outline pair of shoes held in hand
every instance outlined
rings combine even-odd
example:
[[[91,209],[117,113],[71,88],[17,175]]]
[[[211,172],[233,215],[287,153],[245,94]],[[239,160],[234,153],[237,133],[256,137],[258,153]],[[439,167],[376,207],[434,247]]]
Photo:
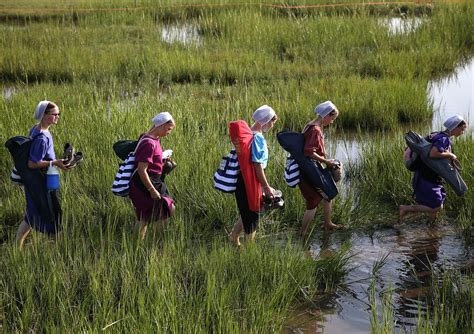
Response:
[[[68,165],[68,168],[73,168],[83,161],[84,158],[82,152],[79,152],[75,153],[72,145],[68,143],[66,143],[64,148],[64,152],[63,159],[64,164]]]
[[[279,190],[274,190],[273,193],[273,198],[271,198],[264,196],[263,198],[264,206],[266,210],[273,209],[279,209],[284,207],[284,202],[282,194],[283,193]]]

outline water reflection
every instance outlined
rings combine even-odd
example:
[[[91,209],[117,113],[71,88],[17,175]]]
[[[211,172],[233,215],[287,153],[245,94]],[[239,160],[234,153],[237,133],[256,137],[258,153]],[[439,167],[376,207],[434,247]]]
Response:
[[[297,311],[286,327],[286,332],[313,333],[311,327],[316,323],[325,328],[320,332],[335,333],[367,333],[371,331],[370,320],[371,316],[369,292],[374,264],[386,255],[386,262],[375,276],[376,291],[379,293],[390,288],[394,289],[392,301],[397,330],[409,331],[414,329],[418,321],[418,314],[426,310],[424,297],[431,279],[432,269],[440,272],[449,268],[461,268],[468,264],[474,253],[474,246],[468,242],[451,227],[443,224],[433,226],[421,224],[413,225],[407,224],[377,231],[372,234],[362,232],[346,233],[348,232],[321,233],[315,238],[311,246],[311,253],[314,257],[339,249],[345,242],[351,244],[352,259],[350,265],[353,269],[346,277],[343,286],[325,300],[313,302],[309,308],[312,312]],[[322,315],[310,317],[317,310],[321,311]]]
[[[430,99],[434,107],[434,112],[432,122],[432,126],[433,130],[438,130],[442,128],[442,123],[446,117],[455,114],[460,114],[467,120],[470,125],[474,124],[474,57],[469,62],[458,67],[453,74],[441,80],[430,82],[428,89]]]
[[[325,144],[330,157],[337,159],[347,166],[349,164],[354,164],[359,162],[363,144],[362,145],[361,139],[354,136],[350,137],[339,137],[332,140],[328,140]]]
[[[197,46],[201,45],[202,41],[197,27],[189,24],[185,24],[181,25],[166,25],[162,27],[161,34],[161,39],[165,42],[171,44],[175,43],[179,43],[188,46],[193,44]]]
[[[422,24],[424,20],[420,18],[408,18],[399,17],[395,18],[380,19],[379,24],[387,27],[389,34],[395,35],[400,34],[406,34],[415,31]]]

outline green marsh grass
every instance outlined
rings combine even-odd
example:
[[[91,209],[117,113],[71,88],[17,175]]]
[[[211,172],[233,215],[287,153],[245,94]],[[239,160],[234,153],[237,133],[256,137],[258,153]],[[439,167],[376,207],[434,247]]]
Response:
[[[0,59],[0,79],[5,82],[51,82],[55,83],[90,82],[99,86],[109,86],[115,82],[130,82],[136,85],[167,85],[178,83],[214,84],[221,86],[250,84],[272,88],[274,82],[310,87],[312,94],[303,90],[311,99],[311,108],[319,97],[337,99],[340,105],[351,112],[351,117],[341,117],[343,126],[349,128],[361,123],[369,128],[394,128],[399,121],[427,119],[432,111],[424,94],[428,80],[453,70],[460,57],[472,56],[473,8],[468,5],[443,7],[424,17],[425,22],[416,31],[400,36],[392,36],[376,16],[365,10],[352,14],[347,14],[286,17],[267,15],[271,9],[250,7],[213,9],[209,12],[199,8],[199,16],[188,18],[175,18],[170,22],[178,26],[185,23],[196,26],[202,35],[202,45],[175,43],[171,45],[161,40],[161,28],[169,22],[152,14],[149,10],[129,12],[93,12],[69,21],[67,12],[62,19],[54,18],[50,21],[29,23],[19,26],[2,24],[0,45],[4,51]],[[379,118],[382,113],[388,117],[385,123]]]
[[[420,320],[416,332],[421,333],[468,333],[474,331],[473,304],[473,296],[474,278],[471,271],[467,275],[463,275],[458,271],[451,270],[444,273],[433,275],[431,286],[426,297],[429,305],[424,316],[420,316]]]
[[[322,289],[326,292],[338,284],[347,261],[343,252],[316,261],[303,255],[302,251],[291,243],[275,245],[272,241],[262,241],[239,251],[230,245],[226,238],[217,238],[210,244],[189,236],[181,240],[179,227],[174,227],[162,235],[138,245],[127,231],[118,234],[111,229],[111,222],[101,234],[95,226],[85,233],[69,223],[60,240],[39,242],[37,234],[21,253],[14,245],[2,245],[2,268],[10,268],[1,272],[0,318],[5,331],[97,331],[108,328],[113,331],[176,332],[263,332],[280,330],[291,306],[298,300],[306,300]],[[328,272],[340,273],[332,276]]]
[[[394,311],[392,303],[393,297],[393,291],[390,287],[384,291],[378,292],[376,288],[376,279],[372,278],[368,293],[370,305],[371,313],[370,324],[371,322],[371,332],[379,334],[380,333],[386,334],[395,332],[396,324],[394,317]],[[378,304],[379,301],[380,307]]]
[[[32,113],[37,102],[45,98],[57,102],[62,110],[60,124],[52,129],[57,155],[67,141],[83,152],[86,160],[79,168],[61,175],[61,192],[65,230],[58,242],[34,233],[22,254],[14,246],[14,234],[25,208],[23,191],[8,182],[12,161],[6,149],[0,151],[0,208],[2,251],[0,278],[0,322],[6,331],[81,331],[266,332],[280,330],[291,306],[319,292],[335,289],[344,275],[348,261],[343,251],[328,259],[312,260],[303,256],[301,247],[291,239],[303,215],[304,203],[297,190],[287,189],[282,176],[285,155],[274,136],[283,126],[299,131],[313,116],[314,104],[331,98],[342,111],[331,134],[345,131],[397,131],[382,138],[372,134],[360,168],[356,165],[348,168],[351,185],[345,197],[338,197],[334,205],[334,222],[350,226],[369,226],[375,222],[395,221],[398,203],[410,201],[410,173],[403,168],[401,123],[430,123],[432,108],[425,94],[428,81],[452,71],[458,62],[473,55],[472,32],[474,13],[473,5],[435,6],[433,10],[420,13],[425,21],[418,30],[403,36],[391,36],[378,19],[396,14],[396,7],[377,13],[370,9],[293,11],[260,7],[167,8],[156,6],[145,10],[115,11],[21,13],[27,2],[17,2],[19,12],[0,15],[0,79],[3,88],[15,87],[13,96],[0,98],[0,130],[2,142],[14,135],[25,135],[33,125]],[[275,129],[266,135],[271,152],[267,174],[271,185],[284,191],[286,208],[261,221],[257,244],[240,252],[231,247],[225,237],[237,217],[234,197],[221,194],[212,188],[212,174],[230,147],[226,123],[236,119],[250,120],[251,112],[264,103],[272,105],[280,117]],[[137,245],[130,232],[135,216],[130,202],[112,195],[110,187],[119,163],[112,151],[112,144],[119,139],[135,139],[151,126],[150,119],[160,111],[171,111],[177,122],[177,129],[162,141],[163,148],[172,148],[179,167],[166,178],[179,211],[163,235],[152,229],[144,244]],[[161,40],[161,27],[171,24],[193,24],[201,34],[202,44],[169,44]],[[450,192],[446,212],[466,227],[472,226],[473,195],[470,191],[461,201]],[[473,141],[466,138],[454,142],[464,168],[465,181],[472,186]],[[77,1],[71,8],[94,7],[96,2]],[[132,5],[131,1],[115,1],[114,5]],[[52,3],[44,0],[36,6],[46,8]],[[275,241],[284,232],[289,238]],[[0,13],[9,5],[1,3]]]
[[[357,185],[358,190],[366,199],[378,202],[396,212],[400,204],[414,203],[412,196],[413,190],[411,184],[413,173],[407,170],[403,163],[403,152],[406,146],[403,138],[404,132],[374,136],[372,142],[367,144],[364,149],[361,164],[354,169],[354,177],[358,180]],[[472,227],[474,216],[474,195],[473,191],[468,191],[461,197],[457,196],[446,183],[445,187],[448,194],[444,206],[445,210],[442,214],[456,221],[461,226],[465,228]],[[474,158],[474,149],[469,133],[461,137],[452,140],[454,149],[463,168],[461,175],[470,189],[474,183],[472,162]],[[418,129],[419,133],[424,134],[423,130]]]

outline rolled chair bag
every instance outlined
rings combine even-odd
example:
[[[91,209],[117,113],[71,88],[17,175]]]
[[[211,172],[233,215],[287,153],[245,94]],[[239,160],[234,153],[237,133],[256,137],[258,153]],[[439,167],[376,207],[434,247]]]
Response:
[[[253,139],[253,132],[245,121],[240,120],[238,121],[230,122],[228,126],[231,140],[235,148],[237,155],[241,173],[245,186],[250,210],[256,212],[260,211],[262,203],[262,191],[261,186],[257,178],[254,167],[251,161],[251,147]]]
[[[454,164],[450,159],[434,159],[429,157],[432,146],[430,142],[415,132],[409,131],[405,136],[405,140],[407,145],[412,151],[418,155],[428,168],[429,168],[444,179],[450,186],[458,196],[463,196],[468,189],[458,170]]]
[[[304,136],[302,133],[285,130],[277,133],[277,140],[284,150],[291,154],[291,156],[299,166],[300,172],[313,187],[321,189],[323,193],[323,197],[327,200],[331,200],[337,196],[338,191],[331,172],[329,168],[323,168],[320,163],[309,158],[304,155],[304,147],[305,141]]]
[[[33,138],[18,136],[10,138],[5,145],[12,155],[14,162],[14,166],[23,183],[25,190],[30,197],[36,209],[38,215],[32,218],[29,222],[34,228],[42,232],[53,234],[60,230],[61,216],[61,210],[56,191],[48,191],[46,184],[46,179],[40,169],[30,169],[28,166],[28,158],[31,145],[34,139],[41,134],[41,133]]]

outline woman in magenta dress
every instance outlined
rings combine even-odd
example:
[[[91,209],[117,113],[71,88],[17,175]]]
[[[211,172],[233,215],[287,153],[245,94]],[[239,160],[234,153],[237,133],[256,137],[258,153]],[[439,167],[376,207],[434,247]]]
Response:
[[[439,211],[443,208],[443,204],[446,198],[446,194],[441,177],[434,172],[420,160],[417,160],[418,167],[415,172],[412,182],[415,200],[417,204],[413,205],[400,205],[399,210],[399,216],[401,220],[408,215],[418,213],[427,213],[431,220],[435,220]],[[426,139],[432,143],[432,148],[430,152],[430,157],[437,159],[458,159],[452,152],[450,137],[457,137],[463,134],[467,126],[466,122],[460,115],[455,115],[446,119],[444,123],[445,131],[430,134]]]
[[[143,240],[146,233],[147,227],[150,222],[161,221],[164,227],[167,223],[168,218],[174,213],[175,209],[174,203],[161,176],[163,170],[162,151],[160,139],[171,133],[175,126],[175,123],[171,115],[167,112],[163,112],[152,118],[153,127],[147,132],[140,137],[138,145],[135,154],[136,171],[130,183],[130,190],[129,195],[134,206],[137,218],[135,229]]]

